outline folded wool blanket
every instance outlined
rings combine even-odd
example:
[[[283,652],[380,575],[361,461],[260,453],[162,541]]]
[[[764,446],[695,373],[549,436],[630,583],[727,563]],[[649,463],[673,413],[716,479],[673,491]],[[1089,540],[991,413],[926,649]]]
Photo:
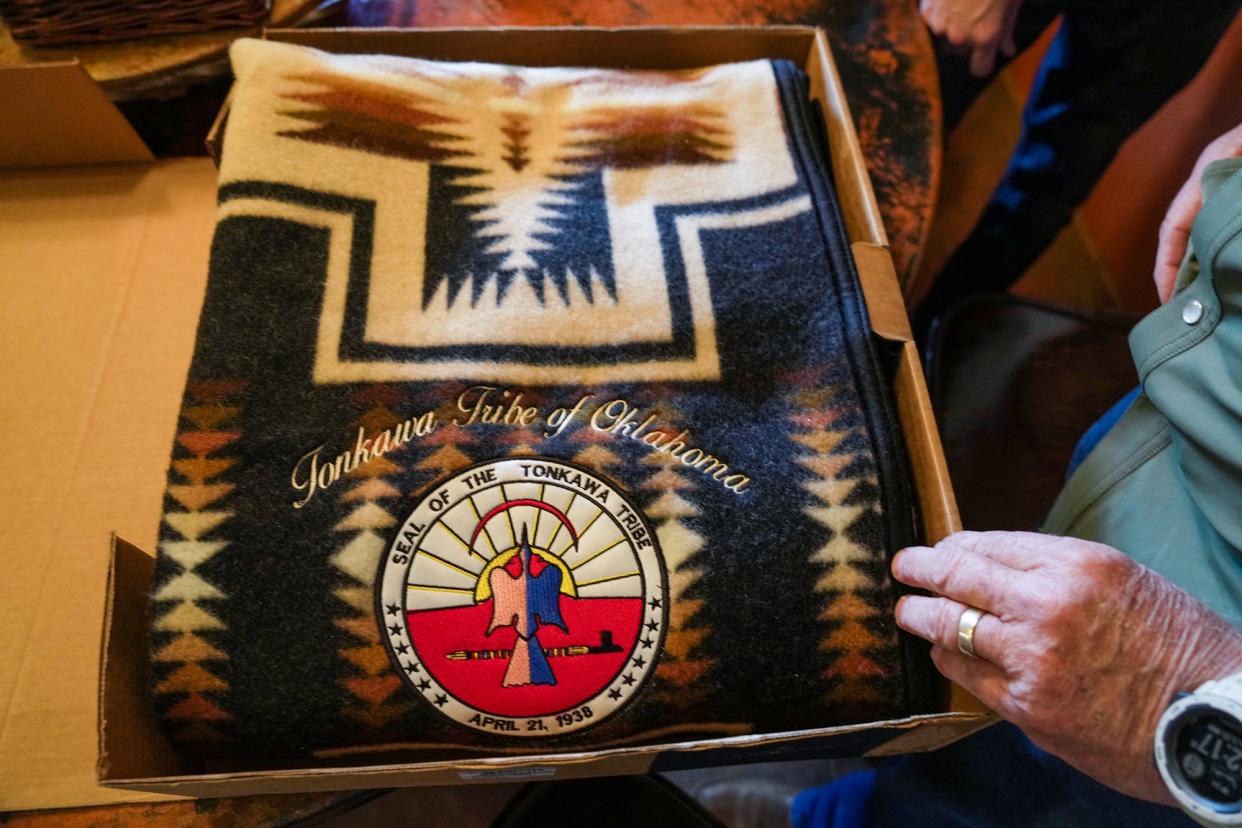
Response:
[[[517,67],[328,53],[245,39],[231,52],[237,78],[220,167],[219,212],[206,295],[171,459],[152,600],[151,694],[174,743],[201,755],[284,756],[419,747],[521,752],[796,729],[889,718],[926,708],[927,657],[894,629],[890,553],[914,539],[914,511],[899,438],[807,92],[805,75],[786,62],[753,61],[678,72]]]

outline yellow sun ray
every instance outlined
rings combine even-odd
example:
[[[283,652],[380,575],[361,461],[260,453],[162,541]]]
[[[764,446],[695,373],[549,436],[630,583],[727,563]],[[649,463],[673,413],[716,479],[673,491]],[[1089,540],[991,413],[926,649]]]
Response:
[[[536,517],[533,530],[530,539],[531,543],[537,543],[539,526],[541,516],[543,509],[536,509]],[[541,483],[538,498],[540,502],[546,503],[545,497],[546,483]]]
[[[477,578],[476,573],[471,572],[444,559],[424,549],[420,549],[415,553],[424,555],[436,562],[473,580]]]
[[[491,536],[488,528],[484,525],[483,533],[492,549],[493,558],[500,551]],[[467,499],[475,515],[476,521],[481,521],[482,517],[480,512],[473,499],[473,495],[469,495]]]
[[[604,513],[605,509],[601,508],[597,513],[577,535],[578,541],[572,540],[564,546],[559,552],[555,553],[558,557],[562,557],[567,550],[581,540],[595,523]]]
[[[513,546],[517,546],[517,540],[515,526],[512,517],[512,508],[506,508],[505,513],[510,531]],[[500,489],[502,498],[502,502],[506,502],[510,500],[503,483],[500,483]]]
[[[470,589],[447,587],[437,587],[409,584],[407,584],[407,590],[414,590],[440,592],[468,595],[473,596],[474,590]]]
[[[470,544],[453,530],[444,520],[440,520],[437,525],[444,529],[452,537],[471,555],[478,558],[485,563],[488,560],[472,548]]]
[[[606,547],[592,554],[588,557],[570,567],[571,571],[576,570],[605,553],[615,548],[627,539],[623,536]]]
[[[621,579],[641,575],[640,571],[635,571],[586,581],[580,581],[576,584],[579,588],[587,586]]]
[[[577,496],[577,491],[571,492],[571,497],[566,507],[563,512],[567,519]],[[547,545],[549,549],[555,541],[561,529],[566,524],[559,522],[558,523],[553,535],[549,540]]]

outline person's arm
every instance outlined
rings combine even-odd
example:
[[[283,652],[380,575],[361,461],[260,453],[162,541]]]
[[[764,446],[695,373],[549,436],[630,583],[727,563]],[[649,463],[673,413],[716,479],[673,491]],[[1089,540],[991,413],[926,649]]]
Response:
[[[932,33],[945,38],[951,46],[968,51],[970,72],[979,77],[987,77],[994,68],[998,51],[1011,58],[1015,53],[1014,32],[1021,0],[920,0],[920,12]]]
[[[1205,167],[1211,162],[1226,158],[1242,156],[1242,124],[1208,144],[1200,155],[1190,176],[1174,198],[1159,229],[1158,246],[1154,276],[1155,285],[1161,302],[1167,302],[1171,297],[1178,271],[1187,250],[1192,223],[1202,204],[1201,178]]]
[[[1177,692],[1192,691],[1204,682],[1242,671],[1242,635],[1189,594],[1112,547],[1083,540],[1023,532],[961,532],[941,541],[935,548],[913,547],[901,551],[893,560],[892,570],[899,582],[936,593],[934,597],[910,595],[899,600],[896,619],[902,628],[933,642],[932,658],[940,671],[1025,732],[1037,745],[1102,783],[1131,796],[1174,805],[1153,763],[1153,739],[1158,720]],[[958,622],[967,606],[986,611],[973,634],[976,659],[963,654],[957,647]]]
[[[1207,200],[1189,223],[1179,218],[1181,207],[1171,207],[1162,240],[1161,263],[1179,261],[1184,257],[1188,232],[1195,263],[1179,276],[1186,284],[1172,300],[1140,322],[1129,336],[1144,393],[1168,423],[1171,455],[1179,467],[1178,481],[1202,519],[1203,528],[1232,550],[1242,550],[1242,523],[1238,504],[1242,501],[1242,441],[1238,425],[1242,422],[1242,159],[1242,130],[1241,126],[1213,142],[1200,157],[1201,168],[1179,196],[1180,202]],[[1168,296],[1175,288],[1171,271],[1156,271],[1169,274],[1161,289]]]

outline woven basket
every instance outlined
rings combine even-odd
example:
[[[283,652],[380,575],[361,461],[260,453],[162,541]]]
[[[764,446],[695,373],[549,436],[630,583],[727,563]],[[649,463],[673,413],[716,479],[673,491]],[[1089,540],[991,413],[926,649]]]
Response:
[[[109,42],[141,37],[195,33],[227,28],[255,25],[267,18],[270,0],[0,0],[0,13],[17,41],[37,46],[56,46],[70,44]]]

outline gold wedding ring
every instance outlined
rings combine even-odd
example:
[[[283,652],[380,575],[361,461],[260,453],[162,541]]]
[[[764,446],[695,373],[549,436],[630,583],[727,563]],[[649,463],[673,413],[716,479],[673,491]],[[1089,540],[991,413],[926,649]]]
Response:
[[[969,607],[962,612],[958,622],[957,639],[958,648],[960,652],[972,658],[977,658],[974,647],[974,636],[978,623],[985,613],[977,608]]]

